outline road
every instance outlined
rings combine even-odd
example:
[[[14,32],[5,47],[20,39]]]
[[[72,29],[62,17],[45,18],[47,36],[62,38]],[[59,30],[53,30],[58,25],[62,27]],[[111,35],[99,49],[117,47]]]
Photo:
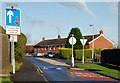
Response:
[[[43,73],[46,78],[49,82],[52,82],[57,81],[55,82],[60,81],[65,82],[69,81],[70,82],[75,82],[73,83],[78,82],[80,82],[89,83],[87,82],[92,83],[94,82],[95,83],[99,83],[103,82],[103,81],[89,80],[90,79],[87,80],[82,78],[70,73],[70,70],[66,67],[59,65],[54,65],[44,61],[37,59],[34,57],[26,57],[26,59],[32,61]],[[115,83],[117,82],[111,82],[107,81],[107,82],[104,81],[104,83]]]

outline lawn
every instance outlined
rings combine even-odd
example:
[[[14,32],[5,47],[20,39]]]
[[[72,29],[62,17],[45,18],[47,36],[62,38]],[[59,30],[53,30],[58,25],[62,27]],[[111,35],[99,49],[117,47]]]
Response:
[[[2,83],[8,83],[6,82],[13,83],[10,79],[10,74],[8,77],[4,78],[0,78],[0,81],[2,81]],[[17,72],[20,68],[20,66],[24,63],[16,63],[15,65],[15,69]],[[14,72],[13,71],[12,65],[10,65],[10,73]]]
[[[98,64],[85,63],[83,66],[82,63],[75,63],[75,66],[77,66],[81,67],[85,69],[89,69],[87,70],[96,72],[109,76],[114,77],[120,79],[120,74],[119,76],[120,72],[120,71],[119,71],[116,69],[114,69],[102,66]]]

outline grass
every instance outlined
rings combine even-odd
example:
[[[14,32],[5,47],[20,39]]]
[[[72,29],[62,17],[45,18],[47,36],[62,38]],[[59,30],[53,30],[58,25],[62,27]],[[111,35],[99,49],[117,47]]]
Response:
[[[17,63],[16,61],[15,67],[15,71],[18,71],[23,63],[21,62],[22,63]],[[10,72],[12,73],[13,72],[13,68],[11,64],[10,66]]]
[[[96,72],[109,76],[120,79],[120,74],[119,76],[120,72],[120,71],[116,69],[105,67],[101,65],[97,64],[85,63],[83,66],[82,63],[75,63],[75,65],[81,67],[85,69],[89,69],[87,70]]]
[[[0,78],[1,83],[13,83],[10,79],[10,74],[8,77],[4,78]]]
[[[2,83],[14,83],[10,80],[10,76],[12,75],[7,76],[9,77],[4,78],[0,78],[0,83],[2,80]],[[15,66],[15,70],[18,71],[23,63],[16,63]],[[13,71],[12,65],[10,65],[10,73],[14,72]]]

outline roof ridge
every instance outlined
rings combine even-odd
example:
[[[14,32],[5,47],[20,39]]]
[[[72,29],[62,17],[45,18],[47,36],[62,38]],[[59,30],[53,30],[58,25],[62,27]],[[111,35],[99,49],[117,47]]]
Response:
[[[83,35],[86,36],[94,36],[92,35]],[[93,34],[96,35],[101,35],[99,34]]]
[[[55,39],[46,39],[49,40],[54,40],[59,39],[57,38]],[[59,38],[61,39],[67,39],[65,38]],[[44,41],[46,40],[41,40]]]

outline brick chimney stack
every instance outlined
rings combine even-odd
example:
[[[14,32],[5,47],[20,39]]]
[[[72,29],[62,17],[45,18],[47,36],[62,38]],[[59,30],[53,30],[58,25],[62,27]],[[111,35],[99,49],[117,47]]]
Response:
[[[62,38],[60,37],[62,36],[58,35],[58,39]]]
[[[102,31],[101,29],[100,34],[103,34],[103,30]]]
[[[45,37],[43,37],[42,39],[44,42],[45,38]]]

